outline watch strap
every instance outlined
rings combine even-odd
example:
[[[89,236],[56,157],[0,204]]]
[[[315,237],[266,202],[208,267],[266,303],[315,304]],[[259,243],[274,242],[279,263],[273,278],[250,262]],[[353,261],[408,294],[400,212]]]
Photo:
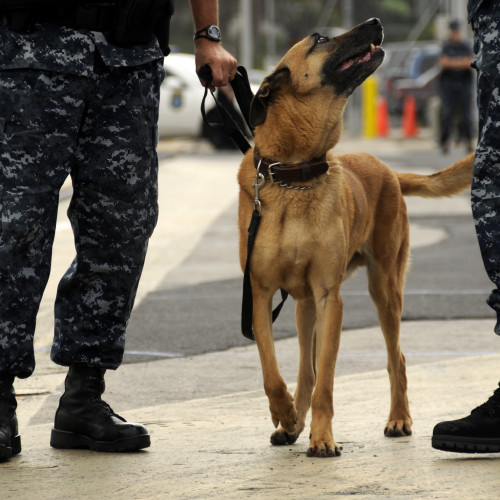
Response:
[[[212,37],[211,37],[207,35],[199,34],[194,36],[194,40],[196,40],[200,38],[205,38],[211,41],[220,42],[220,40],[217,40]]]
[[[200,38],[205,38],[211,41],[217,42],[221,42],[220,35],[218,39],[214,37],[209,35],[209,30],[212,26],[216,26],[214,25],[209,25],[205,27],[196,32],[193,38],[195,41]],[[220,34],[220,28],[216,27],[219,31]]]

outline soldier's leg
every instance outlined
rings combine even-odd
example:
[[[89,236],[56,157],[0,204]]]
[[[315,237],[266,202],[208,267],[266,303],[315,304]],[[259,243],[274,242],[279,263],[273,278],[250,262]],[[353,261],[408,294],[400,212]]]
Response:
[[[36,70],[10,70],[0,72],[0,212],[1,216],[0,235],[0,373],[6,372],[21,378],[29,376],[34,369],[33,338],[37,311],[49,275],[52,244],[55,230],[59,190],[70,171],[69,158],[74,151],[83,101],[77,99],[82,90],[80,84],[64,76]],[[74,99],[63,99],[72,94]]]
[[[477,59],[478,81],[479,134],[475,160],[472,187],[472,208],[478,240],[485,268],[490,279],[494,283],[496,288],[491,294],[487,302],[496,312],[499,319],[494,331],[500,335],[500,76],[497,68],[500,61],[498,54],[500,46],[500,18],[497,14],[496,19],[489,16],[479,16],[478,24],[484,23],[488,26],[480,33],[488,33],[488,36],[478,36],[475,41],[479,49],[479,55]]]
[[[160,61],[137,68],[123,68],[111,70],[97,64],[94,80],[95,85],[82,126],[76,165],[72,173],[74,193],[68,213],[73,227],[77,256],[60,283],[55,308],[55,334],[51,357],[57,363],[69,366],[64,393],[60,400],[51,437],[51,446],[58,448],[88,448],[98,451],[132,451],[150,446],[150,437],[143,425],[126,422],[115,414],[101,398],[104,388],[104,373],[107,368],[116,369],[122,360],[126,329],[144,262],[148,242],[157,220],[157,163],[156,148],[159,87],[164,73]]]
[[[488,303],[497,313],[500,318],[500,79],[497,68],[500,50],[500,14],[494,1],[482,7],[481,13],[472,22],[475,38],[475,48],[477,53],[479,124],[479,138],[474,167],[472,190],[472,205],[478,239],[485,267],[489,277],[496,287],[488,299]],[[500,385],[487,401],[473,410],[469,416],[457,420],[441,422],[433,429],[432,446],[440,450],[473,453],[500,453]],[[500,334],[500,321],[495,326],[495,333]]]
[[[74,151],[84,101],[78,98],[84,87],[78,79],[38,70],[21,69],[0,71],[0,460],[7,459],[21,451],[16,414],[17,405],[13,385],[15,377],[26,378],[33,372],[35,364],[33,349],[33,339],[38,308],[50,271],[51,252],[56,222],[59,190],[69,172],[69,158]]]
[[[164,73],[160,61],[136,68],[116,68],[110,71],[101,64],[96,70],[94,92],[90,98],[83,123],[77,156],[78,160],[72,173],[74,194],[68,213],[75,234],[76,256],[71,267],[60,282],[55,307],[55,336],[51,355],[54,362],[67,366],[78,363],[116,370],[122,360],[125,341],[125,331],[133,304],[146,253],[148,242],[157,220],[157,176],[158,160],[156,154],[159,87]]]
[[[55,362],[66,366],[79,363],[115,370],[122,360],[125,338],[125,331],[133,304],[146,253],[148,242],[157,220],[157,159],[156,152],[159,87],[163,75],[160,63],[155,62],[138,68],[116,68],[112,70],[99,66],[95,78],[95,90],[89,101],[82,128],[76,164],[72,174],[74,192],[68,213],[74,231],[77,256],[60,283],[55,308],[55,336],[51,356]]]

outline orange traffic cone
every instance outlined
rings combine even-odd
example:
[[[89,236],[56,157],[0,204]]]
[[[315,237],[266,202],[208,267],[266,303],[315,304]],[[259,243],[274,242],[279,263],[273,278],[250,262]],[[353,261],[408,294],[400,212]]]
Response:
[[[409,138],[414,137],[418,135],[418,127],[416,106],[416,102],[414,96],[407,96],[404,101],[403,113],[402,122],[402,130],[404,138]]]
[[[380,137],[388,137],[390,132],[390,123],[387,102],[386,98],[380,98],[377,105],[377,135]]]

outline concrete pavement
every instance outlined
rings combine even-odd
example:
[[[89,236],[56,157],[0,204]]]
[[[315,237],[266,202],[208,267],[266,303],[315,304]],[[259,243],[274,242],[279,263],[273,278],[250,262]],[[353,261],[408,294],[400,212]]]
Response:
[[[440,420],[461,417],[490,396],[500,377],[500,352],[498,340],[492,333],[493,320],[461,320],[404,322],[402,329],[402,349],[411,355],[414,341],[423,331],[436,339],[421,356],[430,360],[408,366],[409,396],[414,424],[414,436],[389,440],[382,435],[390,399],[381,335],[377,327],[351,331],[343,335],[339,363],[349,364],[353,359],[342,355],[343,347],[359,346],[355,355],[370,362],[371,371],[341,375],[335,379],[334,437],[343,448],[342,456],[334,459],[310,459],[305,456],[308,444],[306,430],[294,446],[272,447],[268,439],[273,430],[262,385],[258,355],[254,345],[183,358],[165,356],[162,360],[124,365],[116,372],[107,372],[106,400],[128,420],[146,423],[153,439],[151,448],[134,454],[102,454],[84,451],[62,451],[49,448],[50,422],[61,393],[65,369],[52,364],[47,357],[52,335],[51,316],[57,282],[72,257],[72,236],[65,220],[63,201],[54,251],[53,273],[41,307],[37,329],[37,370],[32,378],[16,382],[23,453],[0,466],[0,499],[131,498],[207,499],[212,498],[326,498],[331,496],[367,498],[498,499],[500,488],[500,455],[466,455],[438,452],[429,446],[433,425]],[[160,220],[151,245],[137,300],[136,308],[166,275],[191,282],[237,276],[240,272],[236,258],[215,267],[201,261],[184,277],[175,271],[188,256],[208,226],[237,199],[236,172],[240,154],[218,155],[216,160],[203,150],[167,160],[160,169]],[[436,201],[412,199],[408,204],[409,214],[438,210],[444,213],[466,213],[470,210],[466,196]],[[298,348],[296,338],[277,341],[276,348],[281,371],[293,392],[298,360]],[[383,140],[369,142],[343,141],[342,150],[392,151],[404,155],[405,141]],[[431,245],[446,237],[439,229],[413,227],[412,246]],[[451,357],[446,349],[459,331],[471,333],[471,348]],[[370,337],[380,338],[379,350],[366,352],[362,348]],[[167,401],[161,394],[173,385],[179,396]],[[482,350],[475,348],[474,337],[486,338]],[[137,391],[153,402],[139,405]],[[433,147],[429,140],[419,139],[422,149]],[[124,386],[129,396],[123,398]]]

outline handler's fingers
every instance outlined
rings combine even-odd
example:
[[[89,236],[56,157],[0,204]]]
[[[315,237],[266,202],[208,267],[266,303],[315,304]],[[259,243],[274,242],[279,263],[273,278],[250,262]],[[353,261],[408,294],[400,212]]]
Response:
[[[237,69],[237,61],[230,54],[226,52],[219,60],[215,61],[211,65],[213,77],[213,81],[212,84],[216,87],[221,87],[226,85],[235,78]]]
[[[237,69],[237,63],[235,60],[234,63],[231,64],[230,67],[228,74],[229,82],[231,82],[236,77]]]
[[[212,74],[213,76],[212,85],[216,87],[221,87],[227,85],[229,81],[230,75],[229,71],[228,66],[218,62],[211,64]]]

